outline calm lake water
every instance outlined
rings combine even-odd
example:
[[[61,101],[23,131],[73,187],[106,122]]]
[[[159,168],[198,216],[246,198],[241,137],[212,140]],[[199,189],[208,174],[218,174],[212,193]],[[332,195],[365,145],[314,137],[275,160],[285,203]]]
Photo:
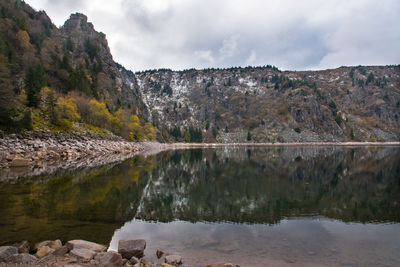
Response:
[[[0,245],[26,240],[33,242],[60,238],[63,242],[73,239],[84,239],[109,245],[111,249],[117,249],[118,239],[141,238],[147,239],[146,258],[156,263],[155,249],[182,255],[185,265],[204,266],[208,263],[225,261],[244,266],[400,266],[400,147],[229,147],[212,149],[193,149],[163,152],[153,156],[137,156],[122,163],[107,165],[100,168],[65,171],[51,175],[18,180],[12,184],[0,182]]]

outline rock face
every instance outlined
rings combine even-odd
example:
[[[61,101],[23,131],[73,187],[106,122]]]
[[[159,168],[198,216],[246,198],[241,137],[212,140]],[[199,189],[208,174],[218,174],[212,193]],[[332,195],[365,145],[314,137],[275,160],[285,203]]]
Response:
[[[121,254],[123,258],[129,259],[133,257],[133,256],[136,257],[140,258],[144,256],[144,251],[146,247],[146,241],[143,239],[136,239],[134,240],[119,240],[118,247],[118,253],[120,253]]]
[[[102,266],[107,267],[119,267],[123,265],[123,263],[121,255],[115,252],[111,251],[104,253],[99,253],[95,258]]]
[[[66,247],[67,246],[69,250],[78,249],[85,249],[90,250],[96,252],[104,252],[107,248],[103,245],[98,244],[96,243],[83,240],[71,240],[66,243]]]
[[[303,71],[299,72],[281,71],[271,66],[263,67],[233,68],[229,69],[176,71],[166,70],[150,71],[135,73],[144,102],[156,124],[172,127],[178,125],[183,130],[192,126],[203,131],[203,141],[234,142],[274,142],[349,141],[353,140],[366,141],[398,141],[400,137],[400,120],[399,116],[400,100],[400,66],[370,67],[343,67],[336,69],[321,71]]]
[[[8,246],[1,246],[0,249],[0,262],[4,261],[9,257],[13,255],[18,253],[18,249],[16,247]]]

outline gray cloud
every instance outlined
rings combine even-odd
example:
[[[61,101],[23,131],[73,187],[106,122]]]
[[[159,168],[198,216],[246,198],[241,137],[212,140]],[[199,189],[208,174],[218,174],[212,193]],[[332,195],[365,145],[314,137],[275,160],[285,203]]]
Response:
[[[28,0],[29,4],[38,9],[45,9],[56,24],[60,25],[69,17],[69,13],[78,11],[87,15],[97,30],[104,32],[107,36],[114,59],[133,71],[156,68],[170,68],[174,69],[220,67],[273,64],[282,69],[294,69],[298,70],[332,68],[344,65],[375,64],[400,64],[400,1],[396,0],[375,1],[371,0],[328,0],[324,1],[316,0],[273,0],[269,1],[257,0],[196,0],[192,1],[180,0],[89,0],[85,1],[71,0]]]

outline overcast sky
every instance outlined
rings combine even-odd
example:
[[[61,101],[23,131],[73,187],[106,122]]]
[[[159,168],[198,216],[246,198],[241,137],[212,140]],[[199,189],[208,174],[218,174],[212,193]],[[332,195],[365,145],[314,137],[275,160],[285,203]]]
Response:
[[[383,65],[400,63],[400,0],[394,0],[165,0],[27,0],[26,2],[38,10],[45,10],[56,25],[61,26],[71,13],[80,12],[88,16],[88,20],[93,23],[96,30],[106,34],[114,60],[134,71],[158,68],[170,68],[176,70],[191,68],[224,67],[272,64],[283,70],[301,70],[334,68],[345,65]]]

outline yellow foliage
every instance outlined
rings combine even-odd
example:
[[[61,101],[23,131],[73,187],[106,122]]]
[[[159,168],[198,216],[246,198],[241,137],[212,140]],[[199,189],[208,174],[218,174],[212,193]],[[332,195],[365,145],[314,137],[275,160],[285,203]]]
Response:
[[[74,122],[79,120],[80,116],[77,111],[77,107],[75,103],[75,99],[72,97],[65,96],[67,97],[61,97],[57,99],[57,103],[55,109],[56,118],[55,119],[55,124],[59,126],[64,130],[68,130],[73,127],[72,126]]]
[[[77,111],[77,107],[75,103],[75,99],[72,97],[65,96],[67,97],[62,97],[58,98],[56,107],[57,113],[60,116],[71,121],[76,121],[80,119],[80,116]]]
[[[19,30],[16,35],[16,37],[19,43],[22,48],[27,49],[30,47],[30,38],[28,33],[24,30]]]
[[[117,117],[112,115],[108,110],[105,104],[94,99],[93,99],[89,101],[90,118],[90,122],[88,122],[97,126],[106,128],[114,132],[115,133],[119,133],[119,129],[121,124],[120,119]]]

